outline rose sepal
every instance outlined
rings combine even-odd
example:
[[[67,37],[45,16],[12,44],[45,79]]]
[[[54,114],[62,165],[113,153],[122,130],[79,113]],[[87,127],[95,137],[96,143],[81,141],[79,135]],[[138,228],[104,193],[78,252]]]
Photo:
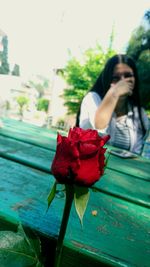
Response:
[[[66,197],[68,194],[72,194],[74,195],[74,199],[75,209],[80,221],[80,222],[83,227],[83,217],[85,213],[87,206],[89,200],[90,194],[89,188],[87,187],[76,185],[71,186],[65,185],[65,188],[67,188],[66,193]],[[48,210],[53,200],[54,199],[57,192],[62,190],[57,190],[57,187],[58,183],[59,182],[55,181],[48,195],[47,199],[47,203],[48,205],[47,210]],[[74,190],[73,191],[73,192],[70,191]]]
[[[74,185],[74,198],[75,208],[81,224],[83,227],[83,217],[85,213],[89,199],[90,193],[88,187],[85,187],[81,186],[83,187],[76,185]]]
[[[57,181],[55,181],[51,190],[48,195],[47,200],[48,205],[47,210],[48,210],[51,204],[51,203],[53,200],[56,194]]]

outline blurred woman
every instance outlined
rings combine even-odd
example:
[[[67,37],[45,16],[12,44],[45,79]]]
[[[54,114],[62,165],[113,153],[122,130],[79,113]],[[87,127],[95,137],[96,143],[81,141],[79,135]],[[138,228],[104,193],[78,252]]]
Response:
[[[76,125],[84,129],[93,128],[91,129],[96,129],[102,134],[110,134],[111,137],[109,143],[114,146],[131,151],[135,153],[140,154],[142,151],[144,140],[148,134],[149,126],[149,121],[144,109],[140,106],[139,91],[139,84],[136,66],[133,60],[126,55],[116,55],[109,59],[94,85],[88,93],[86,94],[81,103],[80,109],[77,115]]]

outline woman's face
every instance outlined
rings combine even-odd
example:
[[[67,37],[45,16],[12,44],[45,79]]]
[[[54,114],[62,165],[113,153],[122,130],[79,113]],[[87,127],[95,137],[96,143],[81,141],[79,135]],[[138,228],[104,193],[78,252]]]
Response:
[[[123,63],[120,63],[116,65],[113,72],[112,80],[112,84],[115,84],[121,80],[123,80],[123,79],[128,82],[132,84],[133,85],[133,89],[135,84],[135,79],[133,71],[129,66]]]

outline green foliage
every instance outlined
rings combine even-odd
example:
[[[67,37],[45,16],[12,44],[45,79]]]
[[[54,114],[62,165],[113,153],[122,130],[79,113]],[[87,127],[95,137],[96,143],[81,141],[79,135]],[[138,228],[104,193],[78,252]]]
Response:
[[[39,239],[32,233],[28,233],[28,235],[26,234],[21,226],[19,226],[17,232],[8,230],[0,231],[0,241],[1,239],[0,246],[0,266],[11,267],[43,267],[43,265],[41,262],[41,248]]]
[[[140,80],[140,95],[142,104],[146,109],[150,109],[150,52],[147,50],[146,50],[141,53],[137,62],[137,66]]]
[[[137,61],[140,55],[143,51],[148,50],[150,49],[150,10],[148,10],[145,14],[143,18],[143,20],[140,26],[134,30],[132,35],[129,41],[129,43],[127,49],[127,54],[128,54],[134,58]]]
[[[150,9],[148,10],[147,10],[144,16],[145,20],[150,24]]]
[[[146,50],[150,49],[150,29],[146,29],[143,25],[140,25],[133,33],[129,41],[129,44],[127,48],[127,54],[128,54],[136,61],[137,61],[141,53]]]
[[[49,100],[48,99],[40,98],[39,98],[37,102],[37,110],[42,111],[43,111],[47,112],[48,110],[49,104]]]
[[[127,48],[127,54],[133,58],[136,62],[138,70],[140,82],[140,91],[141,101],[142,105],[147,109],[150,101],[150,85],[149,87],[150,81],[150,18],[150,11],[147,11],[144,16],[144,20],[143,22],[139,27],[135,29],[129,41],[129,44]]]
[[[11,106],[9,101],[7,100],[6,99],[5,106],[6,110],[10,110]]]
[[[65,127],[65,120],[62,118],[60,118],[57,122],[56,127],[59,129],[64,129]]]
[[[20,95],[20,96],[17,97],[16,100],[18,104],[21,108],[29,102],[29,99],[25,96]]]
[[[21,95],[16,98],[17,103],[19,106],[19,113],[21,116],[22,118],[23,112],[24,107],[28,104],[29,100],[26,96]]]
[[[69,60],[64,70],[63,75],[63,76],[66,81],[68,85],[68,87],[64,90],[64,94],[63,96],[65,100],[65,104],[68,108],[68,114],[76,114],[79,108],[80,103],[83,97],[86,93],[92,86],[95,82],[104,66],[105,63],[108,58],[112,56],[112,55],[116,53],[110,47],[106,54],[104,53],[101,47],[97,44],[95,48],[91,48],[85,51],[82,58],[82,62],[77,59],[73,57]]]
[[[30,80],[29,83],[29,87],[32,87],[36,89],[39,95],[38,97],[41,98],[43,97],[45,90],[49,88],[49,80],[46,78],[42,76],[39,75],[35,78],[37,78],[36,81],[34,81]]]
[[[13,70],[12,71],[12,75],[16,76],[20,76],[20,69],[19,65],[15,64]]]
[[[9,74],[9,70],[8,57],[8,41],[7,36],[4,36],[2,40],[3,50],[4,51],[0,52],[0,60],[1,64],[0,69],[0,74]]]

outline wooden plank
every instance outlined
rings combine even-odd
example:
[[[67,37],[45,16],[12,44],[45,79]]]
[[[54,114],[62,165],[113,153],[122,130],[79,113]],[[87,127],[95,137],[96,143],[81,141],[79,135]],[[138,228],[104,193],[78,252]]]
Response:
[[[150,207],[149,194],[149,183],[150,179],[147,170],[143,171],[142,176],[148,179],[139,179],[139,177],[134,176],[123,173],[117,170],[107,168],[104,177],[101,179],[102,181],[96,183],[95,187],[97,190],[105,192],[105,193],[114,195],[117,197],[125,199],[129,201],[133,202]],[[25,165],[50,173],[50,169],[51,163],[54,157],[55,152],[53,151],[22,142],[14,140],[13,139],[0,136],[0,155],[8,159],[10,159]],[[126,159],[121,159],[119,163],[119,168],[121,165],[123,169]],[[131,169],[135,168],[134,167],[133,161],[130,160]],[[141,173],[142,171],[139,167],[138,171],[136,168],[135,172]],[[110,157],[108,165],[111,164],[112,157]],[[142,166],[143,170],[146,163],[147,165],[147,160]]]
[[[123,159],[113,155],[110,155],[109,160],[107,166],[107,168],[115,170],[117,170],[122,173],[129,174],[141,179],[148,180],[149,182],[150,178],[149,172],[150,164],[150,160],[139,156],[140,157],[130,159],[130,158]],[[31,148],[31,146],[28,146],[33,144],[37,146],[37,142],[40,142],[38,146],[43,148],[50,149],[52,154],[54,155],[55,151],[54,147],[55,145],[56,139],[54,141],[50,136],[46,139],[44,136],[44,134],[39,136],[34,134],[29,142],[29,140],[27,137],[25,144],[22,144],[25,142],[22,139],[22,136],[20,136],[20,141],[23,141],[23,142],[16,142],[17,149],[17,153],[21,154],[22,155],[28,153],[29,155],[28,151],[25,151],[25,147]],[[13,147],[15,143],[12,138],[7,138],[3,136],[0,135],[1,150],[2,152],[6,152],[7,144],[8,141],[10,145],[10,151],[14,148]],[[34,136],[39,141],[35,142],[33,142]],[[52,149],[51,148],[51,144],[53,144]],[[32,156],[34,154],[30,151]],[[40,152],[43,149],[39,149]],[[10,152],[10,153],[6,153],[8,154],[12,153]],[[44,144],[43,146],[41,145]],[[35,156],[37,155],[36,153]],[[55,137],[56,138],[56,134]]]
[[[102,192],[113,195],[119,198],[124,199],[128,201],[142,205],[150,208],[150,198],[149,200],[150,194],[149,196],[150,188],[150,182],[148,181],[141,180],[135,177],[128,175],[129,174],[120,173],[117,171],[106,169],[105,175],[95,184],[96,189]]]
[[[3,136],[13,138],[13,139],[22,141],[26,143],[32,144],[36,144],[38,146],[51,149],[51,150],[55,150],[56,148],[56,141],[57,131],[55,130],[39,127],[31,124],[19,121],[8,119],[3,120],[3,122],[4,124],[2,128],[0,128],[0,134]]]
[[[73,205],[65,239],[65,245],[63,255],[62,266],[68,267],[83,266],[89,267],[102,266],[99,264],[104,264],[107,266],[126,266],[149,267],[150,257],[150,209],[139,205],[134,204],[98,191],[91,191],[90,201],[86,211],[82,229]],[[60,225],[64,204],[64,195],[58,195],[53,202],[48,212],[46,214],[47,202],[47,195],[54,180],[52,176],[47,173],[1,158],[0,157],[1,174],[0,197],[1,201],[0,210],[1,219],[4,212],[6,221],[7,215],[15,219],[21,218],[22,223],[26,226],[28,226],[49,239],[56,240]],[[92,215],[93,210],[97,210],[97,216]]]
[[[50,149],[51,151],[55,151],[56,147],[56,131],[50,129],[42,128],[36,126],[30,125],[29,124],[8,119],[8,120],[5,121],[4,127],[0,129],[0,134],[3,136],[7,136],[11,138],[13,137],[14,139],[22,141],[28,144],[32,144],[43,148]],[[150,159],[146,159],[142,157],[139,157],[131,159],[127,158],[122,161],[122,158],[112,155],[111,154],[108,163],[107,168],[123,173],[131,175],[137,178],[146,180],[150,180],[149,170],[150,166]]]
[[[122,173],[129,174],[137,178],[142,179],[148,181],[150,181],[149,168],[150,170],[150,160],[139,156],[135,158],[123,158],[114,155],[110,155],[107,166],[107,168],[118,171],[118,172]]]
[[[6,137],[0,135],[0,155],[3,157],[10,159],[35,168],[43,170],[50,173],[51,163],[55,155],[55,151],[27,143],[20,141],[7,137]]]
[[[82,251],[90,250],[94,257],[100,254],[104,261],[110,259],[111,264],[115,266],[149,266],[150,260],[150,233],[149,229],[150,217],[150,210],[148,209],[146,210],[141,207],[125,202],[120,199],[104,195],[105,194],[97,194],[97,195],[93,193],[93,195],[91,195],[90,204],[88,207],[84,220],[84,230],[77,224],[75,220],[75,215],[70,222],[66,236],[76,248],[80,249],[81,247]],[[92,215],[92,210],[97,210],[98,214],[95,218]],[[77,258],[73,257],[77,260],[72,266],[78,266],[79,262]],[[83,266],[91,266],[86,261]],[[143,237],[145,240],[142,247]],[[64,258],[67,257],[67,252]]]

